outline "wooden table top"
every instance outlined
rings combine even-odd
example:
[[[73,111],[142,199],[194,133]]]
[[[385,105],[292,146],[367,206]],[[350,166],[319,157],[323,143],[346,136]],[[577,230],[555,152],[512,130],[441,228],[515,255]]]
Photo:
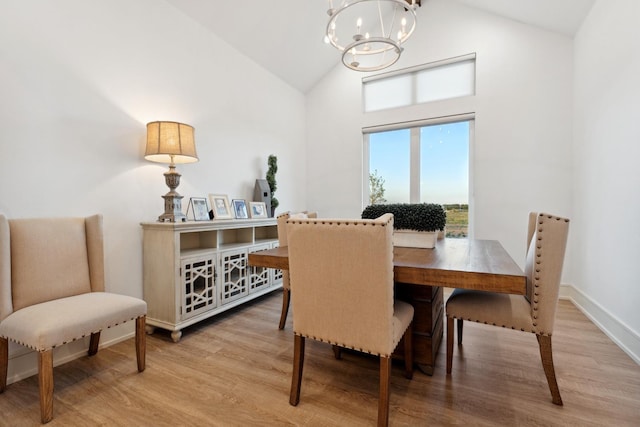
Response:
[[[439,239],[435,249],[426,249],[394,247],[394,280],[398,282],[425,285],[472,289],[495,292],[525,295],[526,291],[526,276],[498,241],[492,240],[458,239],[445,239]],[[249,254],[249,265],[288,270],[288,248],[284,246]]]

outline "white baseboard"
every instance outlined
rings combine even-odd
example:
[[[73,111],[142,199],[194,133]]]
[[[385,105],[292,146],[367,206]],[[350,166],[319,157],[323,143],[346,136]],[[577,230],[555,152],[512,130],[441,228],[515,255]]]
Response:
[[[37,374],[37,353],[17,344],[10,342],[9,349],[9,358],[7,378],[7,384],[11,384],[33,375]],[[70,361],[87,355],[89,344],[89,336],[83,339],[75,341],[54,349],[54,367]],[[128,322],[103,331],[102,330],[99,348],[107,347],[130,338],[134,336],[133,326],[136,322]]]
[[[560,290],[560,299],[568,299],[617,345],[637,363],[640,364],[640,334],[632,329],[617,317],[611,313],[594,300],[572,285],[561,285]]]

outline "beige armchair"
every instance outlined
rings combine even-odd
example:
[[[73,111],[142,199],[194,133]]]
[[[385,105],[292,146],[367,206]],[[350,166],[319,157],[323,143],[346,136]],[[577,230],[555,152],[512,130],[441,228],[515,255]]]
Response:
[[[453,321],[457,318],[458,334],[458,346],[462,343],[463,320],[467,320],[536,334],[543,366],[554,404],[563,405],[556,379],[552,355],[551,337],[553,332],[560,283],[569,226],[569,219],[546,214],[530,213],[529,220],[525,274],[527,278],[527,296],[522,296],[456,289],[446,303],[447,331],[447,374],[451,374],[453,349]]]
[[[411,327],[414,311],[412,306],[404,302],[394,301],[393,256],[393,215],[386,214],[377,219],[370,220],[288,219],[287,226],[289,257],[289,270],[294,289],[292,293],[294,341],[294,355],[290,402],[294,406],[299,403],[304,356],[305,338],[309,338],[334,345],[380,356],[378,425],[388,425],[391,354],[404,336],[405,363],[406,377],[411,378],[413,372],[411,335]]]
[[[286,222],[290,217],[299,218],[317,218],[317,212],[304,212],[296,214],[290,214],[290,212],[286,212],[277,216],[277,226],[279,245],[282,246],[287,246],[287,237]],[[279,329],[284,329],[286,322],[290,301],[290,285],[289,272],[285,270],[282,272],[283,298],[282,309],[279,324]]]
[[[38,366],[41,420],[44,424],[53,418],[53,348],[90,335],[88,355],[97,354],[101,330],[131,320],[136,319],[136,347],[138,372],[145,370],[145,322],[147,306],[144,300],[127,296],[104,292],[104,265],[102,217],[98,215],[86,218],[21,219],[9,220],[0,214],[0,393],[6,389],[8,360],[8,339],[38,352]]]

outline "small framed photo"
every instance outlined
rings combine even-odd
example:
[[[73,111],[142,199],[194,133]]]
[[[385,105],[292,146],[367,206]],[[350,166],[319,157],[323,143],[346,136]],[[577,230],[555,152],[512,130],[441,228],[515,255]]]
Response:
[[[250,202],[249,204],[250,208],[251,218],[266,218],[268,217],[266,209],[266,204],[263,202]]]
[[[233,209],[235,214],[235,218],[240,219],[248,219],[248,213],[246,203],[246,201],[242,199],[233,199],[232,202]]]
[[[209,211],[206,198],[202,197],[191,197],[189,203],[187,210],[187,216],[190,210],[193,214],[193,219],[196,221],[210,220]]]
[[[223,195],[209,194],[210,203],[213,214],[214,219],[233,219],[233,214],[230,208],[229,201],[227,195]]]

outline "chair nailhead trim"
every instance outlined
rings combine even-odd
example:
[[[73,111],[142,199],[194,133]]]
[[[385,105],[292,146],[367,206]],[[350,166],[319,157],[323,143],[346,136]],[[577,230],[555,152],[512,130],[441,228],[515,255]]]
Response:
[[[51,349],[70,343],[83,338],[94,333],[101,332],[103,329],[95,331],[89,333],[73,339],[69,341],[66,341],[60,344],[52,345]],[[32,346],[20,341],[14,339],[10,337],[3,337],[23,346],[31,349],[35,351],[46,351],[50,349],[48,348],[41,350],[36,347]],[[105,327],[106,330],[112,327],[117,326],[128,321],[136,319],[142,316],[137,316],[139,317],[134,317],[130,319],[126,319],[124,320]]]
[[[294,334],[302,337],[309,338],[314,340],[349,349],[378,356],[390,357],[390,354],[385,355],[380,353],[374,352],[340,343],[327,340],[317,337],[309,335],[300,334],[294,331]]]
[[[542,271],[542,260],[541,262],[542,253],[543,227],[545,218],[549,219],[562,220],[568,223],[568,219],[557,217],[547,214],[540,214],[539,216],[537,232],[538,230],[535,258],[535,262],[536,266],[535,271],[536,274],[533,279],[534,290],[533,295],[537,298],[533,298],[532,309],[534,313],[531,318],[535,321],[539,318],[537,314],[540,294],[538,289],[545,284],[540,283],[540,274]],[[467,318],[461,318],[447,314],[446,317],[457,319],[476,322],[477,323],[490,324],[489,322]],[[535,330],[530,331],[531,332],[537,335],[546,336],[551,336],[551,333],[539,333]],[[535,329],[539,325],[535,322],[531,324]],[[527,330],[520,328],[521,331],[526,332]],[[494,322],[492,325],[497,326]],[[515,329],[515,326],[510,328]]]
[[[390,225],[391,219],[384,223],[377,223],[370,221],[366,220],[366,222],[357,222],[353,220],[343,220],[329,221],[323,220],[309,221],[302,219],[295,219],[288,219],[287,223],[307,225],[321,224],[336,225],[341,226],[339,225],[365,226],[370,225],[372,226],[379,225],[384,227]]]
[[[505,329],[509,328],[513,330],[518,330],[524,332],[530,332],[536,334],[537,334],[537,332],[532,330],[528,330],[523,328],[518,328],[514,326],[500,325],[494,324],[496,323],[490,323],[486,321],[477,320],[475,319],[452,316],[447,315],[446,317],[456,319],[478,323],[495,326],[499,326],[505,328]],[[533,326],[537,326],[534,323]]]

